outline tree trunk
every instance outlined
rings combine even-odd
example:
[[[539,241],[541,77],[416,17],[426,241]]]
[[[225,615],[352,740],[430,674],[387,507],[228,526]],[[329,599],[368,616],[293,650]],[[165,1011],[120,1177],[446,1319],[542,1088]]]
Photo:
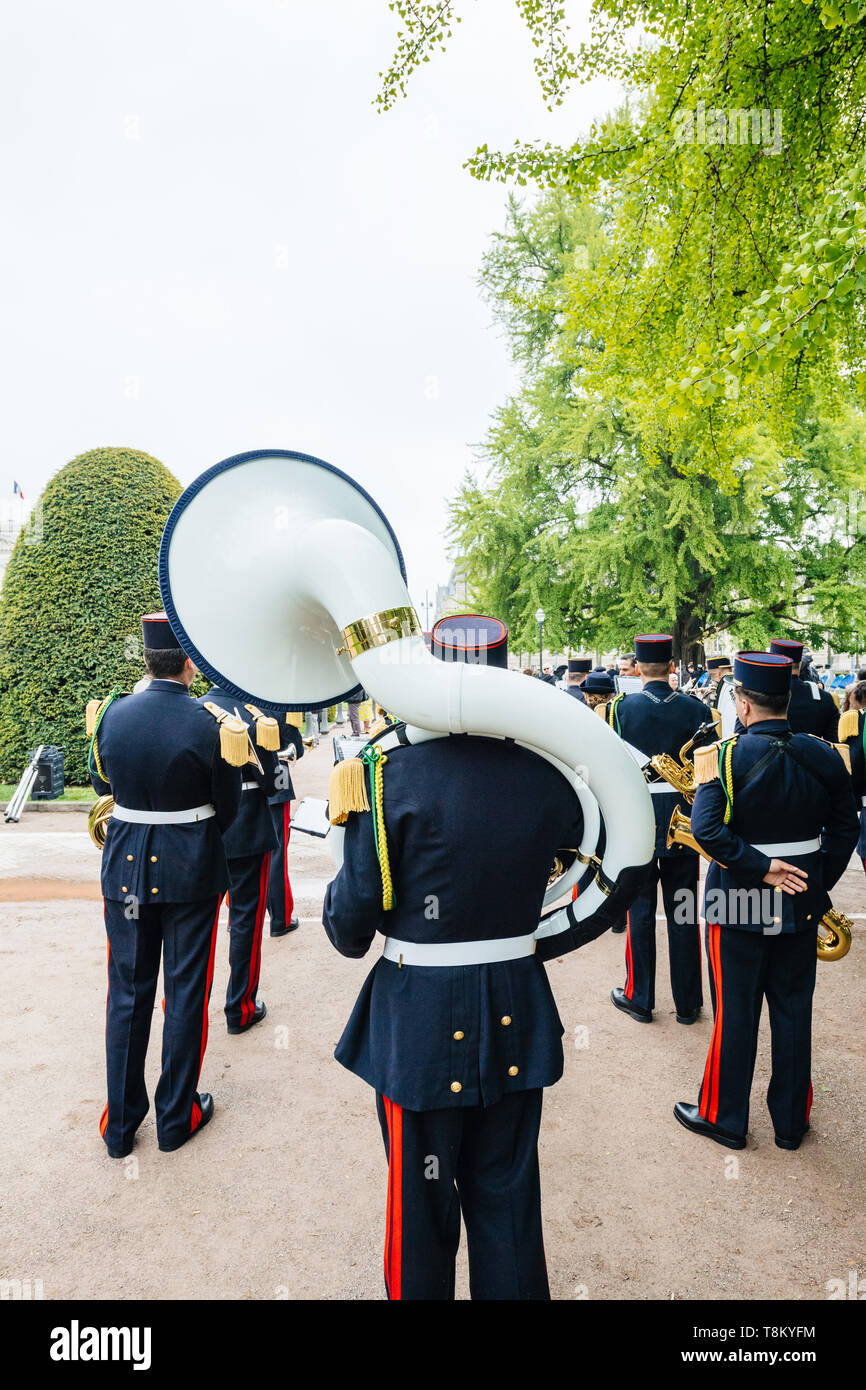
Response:
[[[703,637],[700,620],[691,607],[678,611],[673,630],[673,658],[679,664],[684,665],[691,661],[697,664],[705,664]]]

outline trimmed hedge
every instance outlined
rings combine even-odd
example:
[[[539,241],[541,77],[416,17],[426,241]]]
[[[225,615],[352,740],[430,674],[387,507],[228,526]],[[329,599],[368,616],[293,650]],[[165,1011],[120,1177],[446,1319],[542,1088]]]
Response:
[[[158,545],[168,515],[182,486],[158,460],[132,449],[104,447],[74,458],[50,480],[41,498],[35,524],[19,535],[6,571],[0,602],[0,781],[17,782],[23,772],[26,752],[40,742],[64,747],[66,782],[87,783],[84,713],[88,699],[105,696],[115,684],[128,690],[143,673],[140,615],[162,608],[157,576]]]

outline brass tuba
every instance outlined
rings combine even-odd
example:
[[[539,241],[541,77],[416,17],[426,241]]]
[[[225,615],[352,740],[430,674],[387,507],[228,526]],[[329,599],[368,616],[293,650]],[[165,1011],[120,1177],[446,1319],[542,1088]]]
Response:
[[[852,921],[840,912],[830,907],[819,923],[817,941],[817,957],[819,961],[836,961],[847,955],[851,945]],[[670,849],[675,844],[685,845],[695,850],[705,859],[712,862],[712,858],[700,845],[691,833],[690,819],[675,808],[667,833],[666,848]]]
[[[94,803],[88,815],[88,831],[96,847],[102,852],[105,843],[107,824],[113,812],[115,803],[113,796],[105,795],[99,797]]]

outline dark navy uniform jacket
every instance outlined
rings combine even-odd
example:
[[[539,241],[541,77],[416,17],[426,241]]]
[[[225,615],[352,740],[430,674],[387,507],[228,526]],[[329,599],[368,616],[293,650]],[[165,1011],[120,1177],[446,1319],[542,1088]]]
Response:
[[[513,744],[476,737],[452,736],[391,751],[383,770],[384,812],[395,899],[393,910],[383,911],[381,874],[375,848],[371,813],[350,813],[345,825],[344,864],[325,894],[323,922],[331,942],[346,956],[363,957],[379,932],[410,942],[452,943],[528,935],[536,929],[555,850],[579,845],[583,827],[579,804],[563,777],[541,758]],[[470,966],[411,966],[380,959],[369,974],[335,1053],[337,1060],[394,1102],[412,1110],[495,1104],[506,1093],[555,1084],[563,1072],[562,1026],[543,964],[535,955],[512,961]]]
[[[237,814],[224,837],[226,854],[229,860],[273,852],[277,843],[268,803],[268,797],[274,794],[278,765],[276,752],[263,749],[256,744],[254,718],[239,699],[217,687],[213,687],[198,702],[202,707],[207,700],[233,714],[237,712],[249,728],[255,750],[264,771],[260,773],[254,764],[249,763],[240,769],[243,789]],[[210,715],[211,722],[216,723]]]
[[[791,696],[787,714],[788,722],[792,732],[813,734],[834,743],[837,738],[839,712],[831,695],[813,682],[806,681],[794,674],[791,681]]]
[[[111,794],[120,806],[141,811],[178,811],[212,803],[217,815],[196,823],[152,825],[109,819],[102,859],[102,896],[124,902],[131,894],[142,903],[187,902],[208,898],[227,889],[229,881],[223,835],[235,818],[241,798],[241,774],[220,757],[218,723],[190,696],[185,684],[170,680],[154,680],[143,692],[116,700],[107,710],[98,729],[97,748],[107,781],[92,773],[91,782],[100,794]]]
[[[715,727],[707,710],[691,696],[671,689],[667,680],[649,680],[642,691],[624,695],[614,707],[612,699],[607,708],[607,719],[622,738],[648,756],[665,753],[677,760],[681,748],[703,727],[707,732],[697,740],[696,747],[715,739]],[[656,825],[655,854],[660,857],[695,853],[687,848],[675,846],[666,850],[667,832],[674,809],[689,812],[684,800],[672,787],[667,791],[652,794]]]
[[[792,734],[786,719],[767,719],[751,726],[737,737],[732,756],[733,808],[729,825],[723,824],[727,798],[720,778],[699,785],[691,814],[692,834],[713,859],[707,874],[705,904],[706,920],[746,930],[790,933],[816,929],[830,903],[829,892],[844,871],[858,840],[859,826],[851,779],[840,754],[828,744],[806,734]],[[791,895],[776,892],[762,882],[773,857],[783,859],[808,872],[808,890]],[[804,854],[781,852],[771,855],[752,848],[757,844],[779,845],[809,840],[821,837],[820,849]],[[729,896],[736,889],[759,889],[759,895],[734,897]],[[710,897],[716,891],[715,907]]]
[[[575,683],[576,684],[566,685],[565,692],[583,703],[586,703],[585,695],[582,686]]]
[[[866,740],[864,740],[864,725],[866,725],[866,711],[860,710],[858,716],[858,732],[846,740],[851,761],[851,772],[855,795],[859,803],[866,795]]]
[[[275,718],[278,722],[280,733],[280,751],[284,753],[293,746],[296,760],[302,758],[305,752],[301,731],[286,719],[286,711],[268,707],[261,706],[263,712]],[[279,805],[289,802],[295,798],[295,792],[289,769],[291,763],[280,759],[276,785],[277,789],[268,799],[269,805]]]

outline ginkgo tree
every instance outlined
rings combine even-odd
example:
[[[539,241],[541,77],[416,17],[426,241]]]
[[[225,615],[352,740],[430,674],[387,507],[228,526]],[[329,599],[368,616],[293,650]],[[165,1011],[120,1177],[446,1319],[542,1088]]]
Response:
[[[513,650],[533,650],[536,606],[546,611],[545,634],[550,647],[628,648],[637,629],[673,631],[677,657],[699,658],[713,645],[763,646],[772,636],[787,635],[855,652],[866,647],[866,497],[862,489],[862,414],[852,405],[829,416],[801,392],[787,451],[764,419],[740,428],[747,461],[736,464],[722,483],[703,466],[700,432],[685,429],[675,443],[647,445],[629,405],[612,387],[588,389],[578,363],[592,335],[568,309],[575,260],[584,251],[589,275],[608,256],[603,216],[556,189],[529,210],[510,198],[508,223],[485,257],[482,283],[522,373],[522,387],[496,414],[485,443],[482,471],[467,478],[451,508],[451,538],[476,604],[509,623]]]
[[[543,94],[550,107],[562,102],[573,85],[601,74],[619,80],[628,97],[617,112],[601,113],[586,137],[565,148],[543,141],[519,141],[505,152],[481,143],[466,161],[473,176],[561,189],[580,203],[593,203],[606,228],[602,253],[592,259],[582,252],[562,278],[560,313],[575,330],[569,366],[585,395],[615,398],[647,456],[680,455],[685,475],[707,475],[729,490],[737,488],[760,423],[778,464],[798,453],[802,417],[811,408],[840,419],[864,398],[866,379],[863,340],[866,275],[866,167],[862,151],[866,116],[866,0],[719,0],[714,6],[685,6],[678,0],[591,0],[587,41],[572,45],[567,23],[577,4],[515,0],[531,42]],[[447,45],[468,4],[393,2],[400,26],[393,61],[381,77],[377,103],[384,111],[405,93],[413,71]]]

